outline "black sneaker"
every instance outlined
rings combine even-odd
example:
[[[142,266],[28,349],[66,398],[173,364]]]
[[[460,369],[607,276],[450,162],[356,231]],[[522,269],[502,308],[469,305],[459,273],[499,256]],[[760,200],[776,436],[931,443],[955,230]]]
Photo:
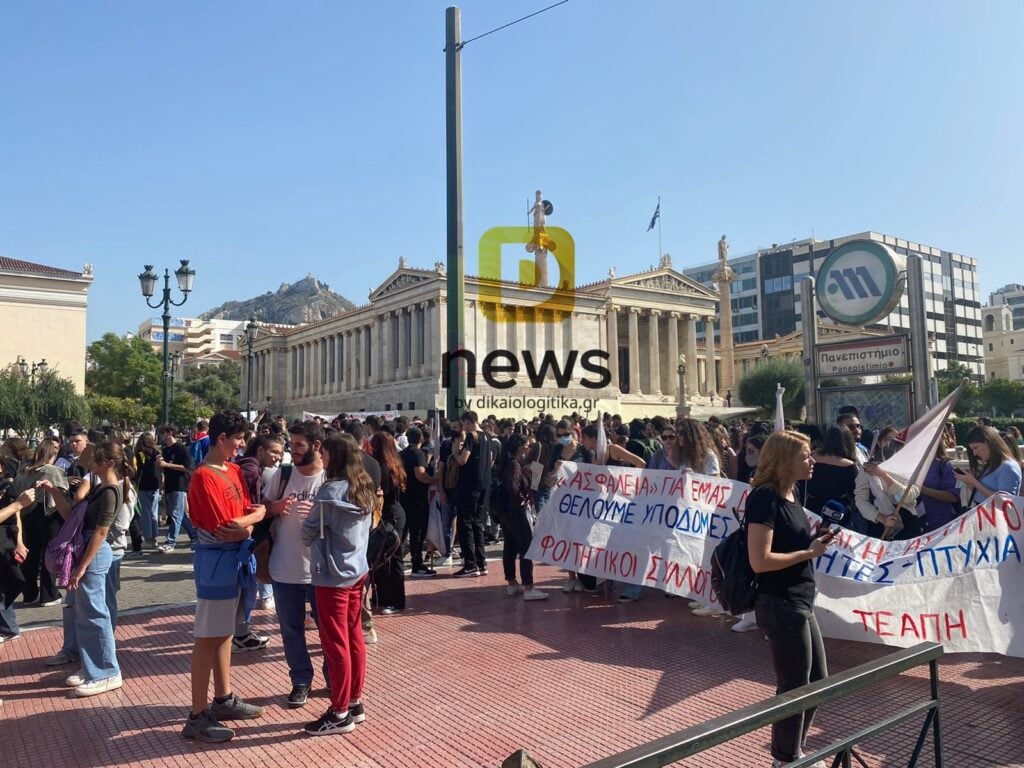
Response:
[[[269,642],[269,636],[259,635],[251,631],[248,635],[241,637],[235,636],[232,641],[232,653],[240,653],[249,651],[260,650],[266,647]]]
[[[486,566],[486,565],[483,567],[478,569],[477,575],[481,577],[486,577],[488,574],[488,570]]]
[[[208,709],[197,715],[190,713],[182,732],[182,737],[186,739],[195,740],[207,743],[221,743],[231,740],[235,732],[230,728],[225,726],[213,717]]]
[[[473,567],[463,567],[455,572],[453,575],[454,578],[458,578],[475,577],[479,576],[479,572],[477,568]]]
[[[310,689],[309,685],[300,684],[294,686],[288,697],[287,702],[288,706],[292,708],[300,708],[305,706],[308,700]]]
[[[231,694],[227,700],[222,702],[215,700],[209,710],[210,715],[217,720],[245,720],[259,718],[264,712],[264,708],[244,702],[236,694]]]
[[[424,567],[414,570],[410,574],[412,578],[428,578],[437,576],[437,571],[426,567]]]
[[[350,704],[349,709],[349,713],[354,723],[358,724],[363,723],[366,719],[365,709],[362,702],[358,702],[354,704]]]
[[[343,717],[332,710],[328,709],[326,713],[319,719],[304,726],[305,733],[316,736],[321,735],[340,734],[349,733],[355,730],[356,724],[350,711],[346,711]]]

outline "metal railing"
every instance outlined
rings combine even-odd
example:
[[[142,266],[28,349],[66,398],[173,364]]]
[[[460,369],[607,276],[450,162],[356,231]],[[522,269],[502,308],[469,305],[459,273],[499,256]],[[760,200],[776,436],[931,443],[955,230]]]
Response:
[[[933,736],[934,768],[943,768],[939,714],[938,659],[944,654],[941,644],[925,642],[861,665],[841,673],[732,712],[645,744],[589,764],[582,768],[661,768],[817,706],[833,701],[914,668],[928,664],[930,668],[930,694],[928,698],[887,717],[879,722],[788,764],[792,768],[804,768],[821,759],[834,756],[832,767],[851,768],[853,759],[866,768],[866,763],[852,750],[855,745],[925,715],[908,767],[915,768],[930,729]]]

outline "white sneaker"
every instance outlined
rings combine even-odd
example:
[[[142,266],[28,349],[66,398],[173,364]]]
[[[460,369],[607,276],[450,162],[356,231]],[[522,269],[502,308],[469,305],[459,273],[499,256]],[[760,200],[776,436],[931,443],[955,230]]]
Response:
[[[688,606],[691,610],[703,607],[703,603],[698,601],[694,600],[688,603]]]
[[[523,597],[525,601],[537,601],[548,600],[549,594],[535,587],[532,587],[524,592]]]
[[[75,695],[78,697],[88,697],[100,694],[121,688],[123,684],[122,676],[118,674],[111,677],[99,680],[85,682],[75,688]]]
[[[578,579],[573,581],[573,592],[580,592],[580,593],[588,591],[581,581],[580,582]]]
[[[524,591],[523,586],[517,583],[513,583],[506,586],[506,594],[510,596],[515,596],[519,594]]]
[[[710,606],[703,606],[692,611],[693,615],[705,617],[708,616],[718,616],[722,613],[721,609]]]
[[[576,591],[577,579],[567,579],[561,588],[564,593],[571,593]]]
[[[75,673],[69,676],[65,680],[65,685],[69,687],[77,687],[85,683],[86,681],[84,677],[84,670],[80,669]]]
[[[742,615],[739,621],[731,627],[731,630],[738,633],[753,631],[757,629],[756,617],[753,612],[749,612]]]
[[[447,556],[447,557],[435,560],[433,563],[433,568],[442,567],[452,567],[454,563],[451,555]]]

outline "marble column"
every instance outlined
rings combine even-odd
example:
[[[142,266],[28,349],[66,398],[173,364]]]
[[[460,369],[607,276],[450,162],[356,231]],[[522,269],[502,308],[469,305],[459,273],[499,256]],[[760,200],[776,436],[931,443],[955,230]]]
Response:
[[[661,311],[652,309],[648,313],[649,337],[649,348],[648,352],[650,387],[650,394],[661,395],[660,358],[660,328],[659,330]]]
[[[420,344],[421,334],[421,323],[423,302],[411,307],[410,372],[409,378],[418,378],[422,373],[422,352]]]
[[[361,390],[364,385],[363,376],[365,369],[365,364],[363,359],[364,353],[363,330],[362,326],[353,329],[353,336],[352,357],[354,374],[353,379],[353,390]]]
[[[628,319],[629,363],[629,382],[631,395],[641,394],[640,383],[639,342],[638,320],[639,308],[630,307]]]
[[[668,384],[667,393],[674,397],[678,397],[678,377],[676,370],[679,363],[679,352],[678,325],[679,313],[675,312],[668,312],[668,327],[667,384]]]
[[[607,350],[609,354],[608,364],[611,375],[611,381],[610,385],[613,390],[618,390],[620,385],[619,372],[619,354],[618,331],[618,322],[619,310],[617,306],[609,304],[606,308],[607,340]]]
[[[717,393],[717,378],[715,360],[714,327],[714,317],[707,317],[705,320],[706,351],[707,379],[707,389],[706,394]]]
[[[384,372],[385,368],[383,354],[385,341],[384,337],[385,319],[383,315],[377,315],[370,333],[371,355],[370,373],[369,382],[375,385],[379,385],[385,381]]]
[[[684,353],[687,359],[686,382],[687,391],[692,395],[696,395],[700,393],[697,351],[697,330],[696,326],[699,316],[690,314],[684,318],[685,326],[685,332]]]

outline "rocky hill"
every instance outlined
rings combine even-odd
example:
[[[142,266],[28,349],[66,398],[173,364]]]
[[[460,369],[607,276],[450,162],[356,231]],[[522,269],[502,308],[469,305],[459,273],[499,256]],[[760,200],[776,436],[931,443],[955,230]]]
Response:
[[[231,301],[200,314],[201,319],[245,320],[255,315],[262,322],[285,324],[300,324],[322,320],[353,308],[353,303],[332,291],[329,286],[321,282],[314,275],[309,275],[294,284],[283,283],[276,292],[268,292],[263,295],[242,301]]]

